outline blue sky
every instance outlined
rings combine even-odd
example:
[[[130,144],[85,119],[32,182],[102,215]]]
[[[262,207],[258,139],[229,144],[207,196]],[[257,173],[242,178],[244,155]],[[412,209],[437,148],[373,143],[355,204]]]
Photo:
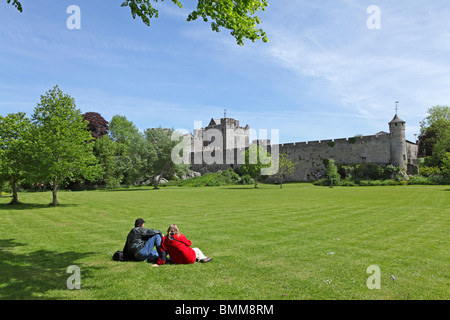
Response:
[[[25,12],[20,13],[4,0],[0,0],[0,115],[22,111],[30,115],[43,94],[58,84],[63,91],[75,98],[77,106],[83,112],[96,111],[109,121],[115,114],[124,115],[141,129],[160,126],[194,130],[194,121],[202,121],[205,126],[212,117],[221,118],[226,107],[228,115],[255,129],[279,129],[281,143],[351,137],[357,134],[369,135],[388,130],[388,123],[395,114],[395,101],[399,101],[399,116],[407,122],[407,139],[412,141],[419,130],[419,123],[427,114],[427,109],[435,105],[450,105],[450,7],[447,0],[420,1],[348,0],[305,1],[301,0],[269,0],[270,6],[260,16],[263,21],[261,26],[269,36],[269,43],[246,41],[244,46],[238,46],[227,30],[215,34],[204,21],[187,22],[186,18],[195,1],[185,1],[183,10],[167,0],[155,6],[160,9],[159,19],[153,19],[150,27],[145,26],[139,18],[133,20],[128,8],[121,8],[122,0],[21,0]],[[65,24],[70,15],[65,12],[70,5],[78,5],[81,10],[81,30],[69,30]],[[380,8],[381,29],[369,29],[366,24],[371,15],[366,9],[372,4]]]

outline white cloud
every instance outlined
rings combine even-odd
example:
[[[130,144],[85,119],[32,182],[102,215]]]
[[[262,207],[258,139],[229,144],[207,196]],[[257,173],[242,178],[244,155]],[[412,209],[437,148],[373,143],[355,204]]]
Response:
[[[368,30],[365,24],[367,16],[364,5],[355,6],[355,1],[340,1],[333,6],[325,0],[320,7],[300,4],[285,3],[282,13],[278,12],[278,16],[292,23],[288,25],[280,25],[280,19],[270,19],[271,44],[265,53],[281,66],[290,70],[301,78],[310,77],[322,79],[328,86],[315,89],[323,94],[335,95],[338,99],[337,103],[344,110],[353,110],[362,116],[377,117],[381,111],[393,108],[395,99],[402,100],[407,109],[402,110],[403,114],[412,115],[422,112],[433,103],[446,103],[450,98],[450,78],[448,67],[450,61],[449,38],[450,26],[446,19],[447,9],[441,11],[442,5],[412,3],[397,5],[392,5],[387,2],[382,2],[382,30]],[[302,18],[296,21],[290,16],[302,12]],[[307,18],[309,15],[318,19]]]

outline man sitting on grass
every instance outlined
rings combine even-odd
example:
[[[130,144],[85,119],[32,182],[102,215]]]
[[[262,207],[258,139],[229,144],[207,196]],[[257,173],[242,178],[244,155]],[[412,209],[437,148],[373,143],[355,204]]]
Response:
[[[166,261],[166,254],[161,248],[162,234],[160,230],[152,229],[148,229],[144,227],[145,220],[138,218],[135,222],[135,227],[129,232],[124,249],[124,255],[127,259],[131,259],[139,261],[158,262],[162,263]],[[152,249],[156,246],[156,250]]]

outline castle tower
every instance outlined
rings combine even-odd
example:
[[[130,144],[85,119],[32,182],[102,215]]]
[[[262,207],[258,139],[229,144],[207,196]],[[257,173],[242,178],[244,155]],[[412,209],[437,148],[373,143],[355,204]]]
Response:
[[[393,119],[389,122],[390,136],[390,146],[391,164],[395,166],[399,166],[406,169],[407,157],[407,153],[405,133],[405,121],[401,120],[396,113]]]
[[[205,150],[215,149],[219,148],[225,150],[231,150],[235,148],[243,148],[249,146],[249,126],[241,127],[239,124],[239,120],[235,120],[234,118],[225,118],[218,119],[212,118],[208,125],[204,128],[194,130],[194,134],[192,137],[192,143],[194,147],[193,151],[197,152]],[[223,139],[218,143],[217,139],[219,138]]]

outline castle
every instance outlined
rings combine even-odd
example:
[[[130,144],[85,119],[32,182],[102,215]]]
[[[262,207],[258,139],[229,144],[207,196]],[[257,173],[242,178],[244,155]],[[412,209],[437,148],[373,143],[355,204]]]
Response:
[[[417,168],[418,144],[405,139],[405,122],[396,115],[389,123],[389,133],[381,131],[374,135],[358,136],[348,138],[301,142],[271,145],[269,140],[256,140],[252,142],[262,145],[268,151],[277,150],[279,154],[287,154],[292,163],[296,163],[295,172],[285,177],[285,181],[310,181],[315,180],[323,175],[325,170],[324,159],[334,159],[337,164],[345,164],[350,165],[354,164],[369,163],[385,166],[390,164],[404,168],[409,173],[416,173]],[[249,126],[240,127],[238,119],[226,118],[212,119],[207,127],[195,130],[191,138],[191,169],[201,173],[212,172],[233,168],[242,164],[242,153],[250,146],[249,139]]]

